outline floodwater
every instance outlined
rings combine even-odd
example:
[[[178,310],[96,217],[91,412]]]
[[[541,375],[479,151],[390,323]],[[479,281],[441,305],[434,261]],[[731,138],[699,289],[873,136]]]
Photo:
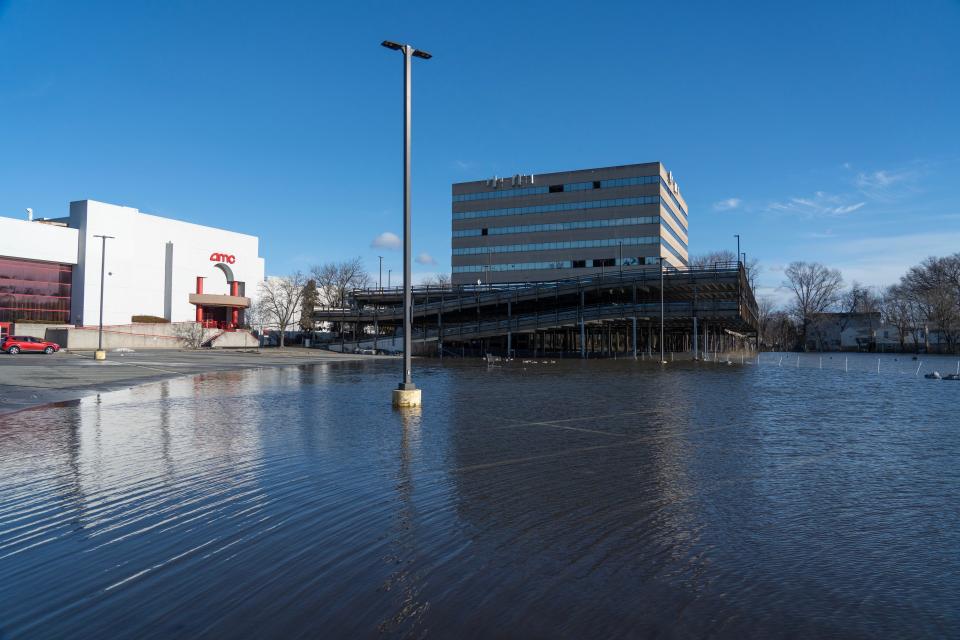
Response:
[[[823,638],[960,636],[960,382],[925,380],[910,357],[884,357],[878,375],[874,356],[851,356],[856,365],[819,367],[816,354],[803,356],[803,366],[765,353],[760,365],[612,361],[521,363],[489,368],[478,361],[417,362],[415,379],[425,392],[422,411],[391,410],[388,396],[398,377],[399,361],[333,364],[196,376],[0,417],[0,638],[119,638],[608,637]],[[950,374],[956,362],[944,357],[938,370]]]

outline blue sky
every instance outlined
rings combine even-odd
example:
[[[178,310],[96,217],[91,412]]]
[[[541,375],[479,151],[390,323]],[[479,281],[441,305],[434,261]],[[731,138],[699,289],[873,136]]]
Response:
[[[950,0],[914,2],[692,3],[511,3],[125,2],[0,1],[0,215],[19,216],[28,205],[43,217],[65,215],[70,200],[90,198],[137,207],[147,212],[257,234],[270,274],[360,255],[375,274],[378,254],[385,255],[385,268],[400,269],[401,251],[370,246],[379,233],[401,233],[401,56],[378,46],[383,38],[409,42],[436,56],[414,68],[414,251],[427,263],[414,265],[418,275],[449,271],[450,183],[489,177],[661,160],[675,173],[690,207],[691,253],[735,247],[734,233],[741,233],[745,252],[761,259],[763,291],[775,292],[785,264],[797,259],[822,261],[867,284],[887,284],[925,256],[960,251],[960,1]]]

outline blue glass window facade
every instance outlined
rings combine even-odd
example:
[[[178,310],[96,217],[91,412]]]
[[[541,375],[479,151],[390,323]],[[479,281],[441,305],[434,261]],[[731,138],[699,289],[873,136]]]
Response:
[[[572,192],[588,190],[599,188],[612,188],[648,184],[654,184],[661,180],[659,175],[643,176],[563,184],[558,186],[551,192]],[[453,195],[453,202],[461,202],[492,199],[497,199],[551,193],[550,186],[531,187],[508,189],[487,192]]]
[[[646,224],[659,224],[662,219],[658,216],[644,216],[638,217],[596,220],[578,221],[559,223],[508,226],[502,227],[491,227],[487,229],[487,235],[500,235],[520,233],[552,232],[593,228],[627,226]],[[482,229],[466,229],[453,232],[453,238],[474,237],[483,236]]]
[[[687,243],[668,225],[665,224],[661,225],[662,229],[680,243],[682,247],[686,250],[688,250]]]
[[[659,204],[661,200],[659,196],[639,196],[637,197],[563,203],[522,207],[514,207],[464,212],[456,212],[452,215],[454,220],[460,220],[517,215],[525,215],[565,211],[571,211],[612,207],[630,206],[652,204]]]
[[[490,253],[499,253],[554,250],[579,249],[585,248],[608,247],[653,244],[660,242],[660,236],[645,236],[641,237],[573,241],[567,241],[505,245],[498,245],[486,247],[466,247],[456,248],[452,251],[454,256],[473,255],[480,255]]]

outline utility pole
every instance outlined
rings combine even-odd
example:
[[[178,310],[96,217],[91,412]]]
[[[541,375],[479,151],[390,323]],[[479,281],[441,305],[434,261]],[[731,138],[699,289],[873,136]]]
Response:
[[[379,262],[379,268],[378,289],[382,294],[382,272],[383,256],[378,256]]]

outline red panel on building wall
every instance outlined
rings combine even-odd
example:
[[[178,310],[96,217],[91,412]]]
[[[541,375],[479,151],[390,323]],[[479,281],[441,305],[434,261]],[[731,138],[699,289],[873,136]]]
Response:
[[[33,321],[56,323],[68,323],[70,319],[72,275],[72,266],[56,263],[40,262],[9,258],[0,258],[0,322]]]

